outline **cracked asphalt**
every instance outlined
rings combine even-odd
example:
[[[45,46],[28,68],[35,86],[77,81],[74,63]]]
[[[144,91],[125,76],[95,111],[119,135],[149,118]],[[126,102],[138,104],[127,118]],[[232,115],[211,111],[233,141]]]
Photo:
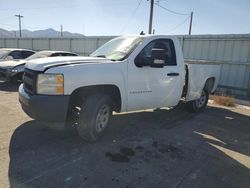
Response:
[[[150,110],[131,113],[115,114],[106,132],[99,142],[92,144],[82,141],[77,135],[68,133],[64,131],[51,130],[26,116],[18,103],[17,84],[0,82],[0,187],[26,187],[30,188],[59,187],[85,187],[89,188],[106,187],[122,187],[126,188],[141,187],[173,188],[218,187],[238,187],[246,188],[250,186],[250,108],[240,106],[233,108],[220,107],[210,103],[204,113],[188,113],[182,105],[172,110],[165,109],[154,111]]]

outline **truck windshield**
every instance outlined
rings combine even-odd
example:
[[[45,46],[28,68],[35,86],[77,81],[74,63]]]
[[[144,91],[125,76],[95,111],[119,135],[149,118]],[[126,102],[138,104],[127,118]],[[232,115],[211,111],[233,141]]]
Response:
[[[0,59],[4,59],[8,54],[10,51],[8,50],[0,50]]]
[[[95,57],[102,57],[113,60],[121,60],[126,57],[129,53],[131,53],[134,49],[143,39],[143,37],[131,36],[127,36],[125,37],[120,37],[113,39],[102,46],[90,55],[90,56]]]

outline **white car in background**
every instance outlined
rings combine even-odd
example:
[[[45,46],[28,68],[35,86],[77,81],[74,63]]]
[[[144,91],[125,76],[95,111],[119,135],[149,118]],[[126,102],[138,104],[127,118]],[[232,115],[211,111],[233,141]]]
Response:
[[[34,59],[50,57],[65,56],[79,56],[76,54],[71,52],[63,51],[40,51],[36,53],[23,60],[13,60],[5,61],[0,63],[0,77],[2,77],[6,80],[14,81],[18,80],[22,80],[23,75],[24,71],[25,64],[30,60],[34,60]]]
[[[25,49],[8,48],[0,48],[0,62],[3,61],[17,59],[25,59],[34,54],[35,52],[31,50]]]

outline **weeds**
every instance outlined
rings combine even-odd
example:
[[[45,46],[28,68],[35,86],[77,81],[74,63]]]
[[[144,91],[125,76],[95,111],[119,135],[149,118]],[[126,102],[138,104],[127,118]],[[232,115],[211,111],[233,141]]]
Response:
[[[214,103],[216,103],[216,104],[230,107],[234,107],[235,105],[235,100],[233,96],[227,96],[223,94],[219,95],[217,94],[213,96]]]

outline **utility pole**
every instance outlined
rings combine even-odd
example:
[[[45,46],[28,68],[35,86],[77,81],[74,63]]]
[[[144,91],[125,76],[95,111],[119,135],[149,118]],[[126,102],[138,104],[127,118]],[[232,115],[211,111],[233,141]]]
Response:
[[[154,0],[151,0],[150,11],[149,25],[149,27],[148,34],[152,34],[152,26],[153,18],[153,14]]]
[[[63,37],[63,25],[61,23],[61,37]]]
[[[190,35],[191,35],[192,29],[193,16],[193,12],[191,12],[190,21],[189,34]]]
[[[23,16],[19,14],[20,15],[14,15],[19,18],[19,33],[20,39],[22,37],[21,30],[21,18],[23,18]]]

